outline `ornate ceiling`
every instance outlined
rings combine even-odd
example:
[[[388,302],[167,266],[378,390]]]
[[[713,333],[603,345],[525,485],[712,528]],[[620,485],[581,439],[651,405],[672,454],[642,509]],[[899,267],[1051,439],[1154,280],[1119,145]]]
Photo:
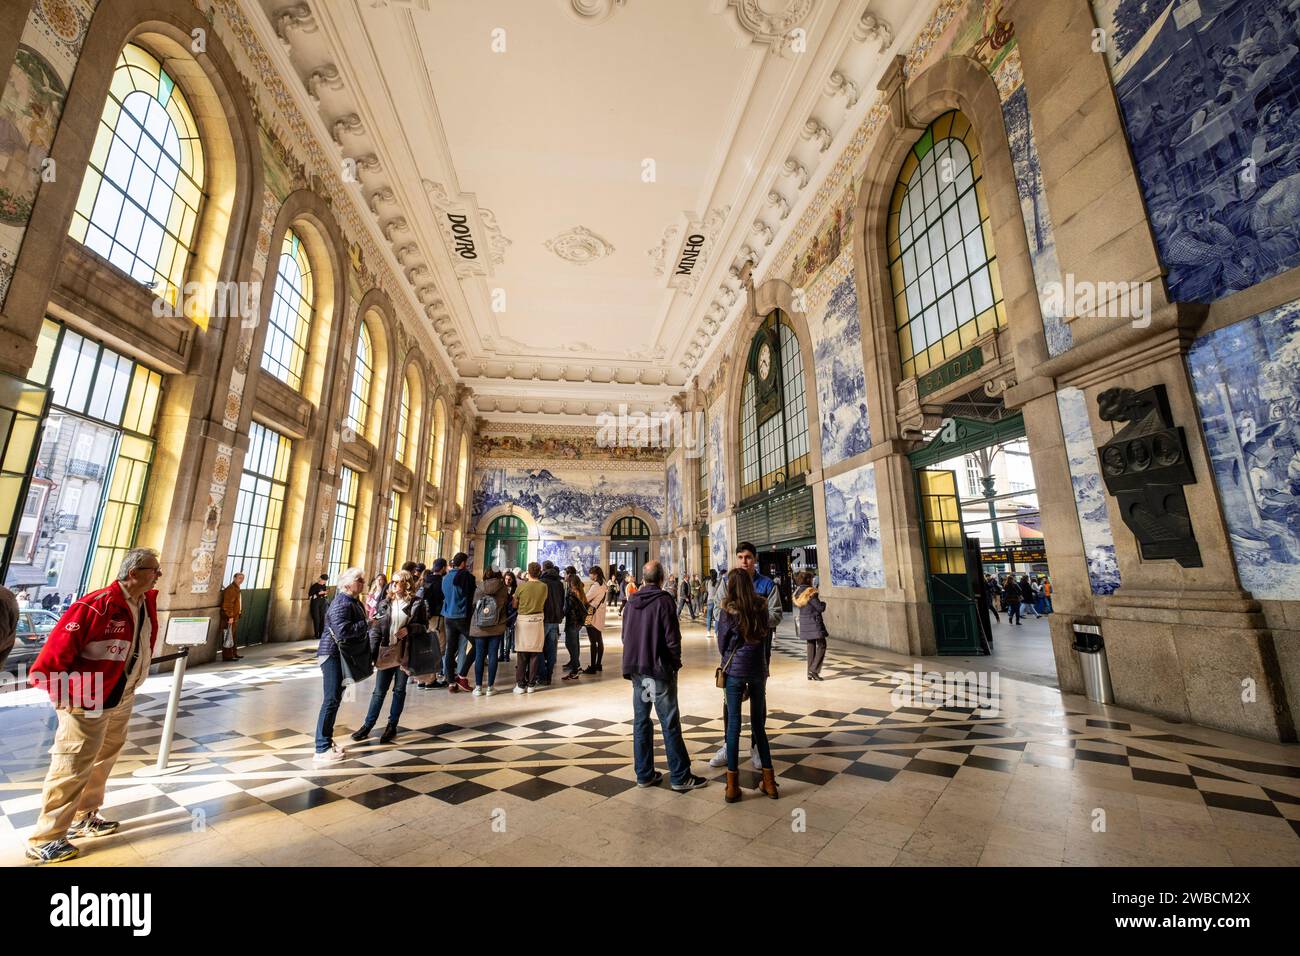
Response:
[[[291,77],[304,109],[317,112],[342,162],[356,159],[358,202],[409,284],[409,292],[485,419],[590,423],[601,411],[662,409],[688,383],[745,298],[739,270],[753,261],[758,276],[867,110],[888,60],[920,26],[929,6],[908,0],[472,0],[246,0],[266,30],[281,38],[272,58]]]

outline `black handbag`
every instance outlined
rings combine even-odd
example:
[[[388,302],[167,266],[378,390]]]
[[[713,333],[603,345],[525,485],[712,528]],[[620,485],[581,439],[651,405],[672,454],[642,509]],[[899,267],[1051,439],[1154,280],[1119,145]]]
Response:
[[[344,684],[351,683],[358,683],[368,678],[374,672],[374,664],[368,634],[340,641],[332,629],[329,633],[339,651]]]

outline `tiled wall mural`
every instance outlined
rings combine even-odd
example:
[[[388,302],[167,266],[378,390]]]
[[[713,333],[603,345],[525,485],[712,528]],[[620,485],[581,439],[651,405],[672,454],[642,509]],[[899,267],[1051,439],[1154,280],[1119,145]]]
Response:
[[[536,461],[540,459],[591,460],[610,460],[655,462],[664,461],[664,449],[657,447],[639,447],[619,445],[599,445],[595,433],[576,434],[571,427],[558,425],[531,425],[524,431],[505,423],[488,423],[473,438],[475,459],[485,457],[526,459]]]
[[[876,484],[873,464],[869,463],[823,482],[829,546],[830,582],[834,587],[880,588],[884,586],[883,556],[879,525]]]
[[[1170,298],[1176,301],[1212,301],[1300,264],[1300,61],[1300,8],[1288,0],[1200,0],[1196,3],[1092,0],[1096,22],[1108,32],[1107,59],[1136,161],[1152,227],[1165,265]]]
[[[726,422],[727,405],[725,398],[717,401],[709,411],[708,415],[710,432],[708,446],[710,487],[709,491],[710,511],[714,514],[724,513],[726,509],[726,479],[728,462],[727,449],[723,441]]]
[[[710,566],[720,574],[724,573],[730,566],[731,552],[728,521],[724,519],[712,523],[710,527]]]
[[[658,558],[664,568],[665,576],[675,573],[674,552],[674,546],[671,540],[667,539],[660,540]]]
[[[574,566],[584,578],[589,568],[600,564],[601,541],[593,539],[543,539],[537,545],[537,562],[551,560],[561,570],[570,565]]]
[[[1300,600],[1300,300],[1199,338],[1189,351],[1189,364],[1206,440],[1243,587],[1261,599]]]
[[[865,393],[865,375],[857,297],[850,256],[845,255],[847,273],[834,287],[823,309],[810,310],[808,320],[814,351],[823,467],[831,466],[866,451],[872,445]]]
[[[666,474],[666,529],[672,529],[677,527],[681,524],[683,517],[681,490],[681,482],[677,462],[671,462],[667,465]]]
[[[18,45],[15,60],[0,97],[0,308],[4,303],[60,119],[65,99],[97,0],[35,0]]]
[[[665,511],[663,472],[658,470],[644,471],[588,470],[539,467],[535,468],[490,465],[475,469],[471,527],[493,507],[512,503],[531,514],[538,524],[542,536],[600,535],[604,522],[613,511],[631,505],[641,508],[662,525]]]
[[[1060,416],[1092,594],[1110,595],[1120,586],[1120,575],[1112,532],[1107,514],[1106,493],[1096,453],[1097,442],[1092,433],[1084,392],[1074,386],[1058,389],[1057,399]]]

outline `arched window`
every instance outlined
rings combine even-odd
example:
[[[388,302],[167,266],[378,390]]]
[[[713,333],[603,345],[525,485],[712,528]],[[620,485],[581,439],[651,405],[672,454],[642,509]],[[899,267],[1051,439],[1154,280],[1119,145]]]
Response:
[[[919,375],[969,347],[977,337],[1007,323],[983,185],[979,143],[968,119],[955,109],[942,115],[927,128],[903,162],[892,197],[887,227],[887,242],[903,379]]]
[[[280,255],[274,293],[261,363],[261,367],[296,390],[301,389],[303,372],[312,319],[314,296],[310,264],[300,237],[291,229],[286,231]]]
[[[404,377],[400,395],[396,444],[396,458],[399,463],[407,464],[408,437],[411,409],[411,393],[409,377]]]
[[[369,414],[373,356],[371,336],[366,322],[362,321],[359,329],[348,410],[345,425],[358,435],[364,435],[366,422]]]
[[[459,506],[464,507],[468,478],[469,457],[467,436],[463,435],[461,437],[458,467],[456,502]]]
[[[435,402],[433,417],[433,433],[429,448],[429,455],[426,476],[429,483],[435,486],[441,486],[442,482],[441,468],[444,460],[446,432],[446,418],[443,404],[440,398]]]
[[[648,539],[650,535],[648,527],[642,518],[634,516],[626,516],[617,520],[611,530],[610,537],[617,540],[640,539]]]
[[[809,470],[810,464],[807,413],[802,357],[798,338],[778,309],[766,318],[752,340],[747,371],[743,382],[740,419],[742,500],[758,493],[767,491]]]
[[[197,224],[205,176],[204,155],[197,124],[181,90],[155,57],[135,44],[126,45],[119,56],[68,234],[173,305],[177,304]]]
[[[523,520],[513,515],[502,515],[493,520],[486,532],[485,543],[484,570],[495,568],[499,570],[527,566],[528,529]]]

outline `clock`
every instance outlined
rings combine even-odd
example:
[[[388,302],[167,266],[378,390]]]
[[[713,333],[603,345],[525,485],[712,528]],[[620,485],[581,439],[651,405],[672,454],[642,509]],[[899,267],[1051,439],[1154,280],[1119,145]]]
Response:
[[[779,357],[778,342],[772,330],[766,328],[759,331],[751,349],[749,367],[755,381],[756,419],[760,425],[780,410]]]
[[[763,342],[760,348],[757,361],[757,367],[758,377],[762,380],[766,381],[770,379],[772,368],[772,352],[769,342]]]

